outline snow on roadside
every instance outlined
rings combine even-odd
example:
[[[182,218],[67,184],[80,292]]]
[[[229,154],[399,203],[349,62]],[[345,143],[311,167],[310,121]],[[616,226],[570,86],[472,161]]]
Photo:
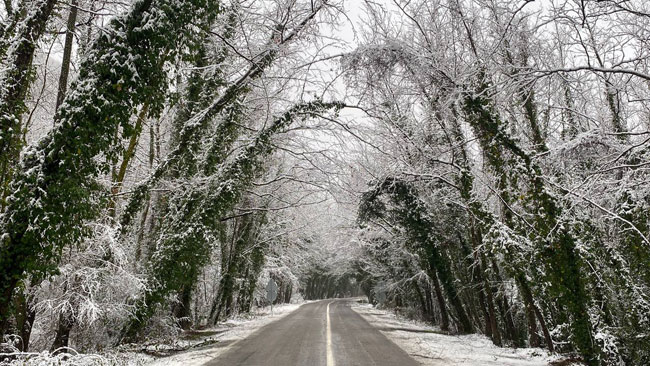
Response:
[[[531,348],[522,349],[502,348],[494,346],[489,338],[482,335],[465,335],[459,336],[442,334],[438,328],[419,322],[410,321],[397,316],[390,312],[377,309],[369,304],[359,304],[351,306],[354,310],[415,359],[423,365],[430,366],[545,366],[559,357],[549,354],[545,349]]]
[[[183,352],[167,357],[158,358],[147,364],[149,366],[171,366],[175,365],[190,366],[197,366],[202,365],[212,360],[230,348],[238,341],[247,337],[263,326],[282,318],[297,309],[305,303],[298,304],[285,304],[274,306],[272,314],[270,307],[266,307],[257,309],[252,317],[233,319],[220,324],[214,327],[203,330],[204,333],[213,333],[215,334],[202,340],[207,341],[217,341],[215,343],[193,350]]]
[[[152,344],[146,347],[148,351],[163,353],[176,347],[187,347],[196,346],[208,342],[203,346],[166,357],[155,357],[146,354],[118,348],[102,354],[77,354],[74,350],[70,350],[71,354],[63,354],[53,355],[46,351],[39,353],[20,354],[22,358],[3,362],[0,356],[0,366],[106,366],[119,366],[123,365],[136,366],[172,366],[176,365],[189,366],[196,366],[205,364],[224,352],[236,342],[248,336],[260,328],[287,315],[301,306],[304,302],[296,304],[285,304],[274,306],[272,314],[270,307],[257,308],[253,314],[223,322],[214,327],[193,332],[189,338],[187,334],[174,341],[174,345],[164,344]],[[12,354],[4,354],[5,357]]]
[[[136,366],[142,366],[153,358],[142,354],[124,353],[96,354],[90,354],[76,353],[73,349],[69,349],[69,353],[61,353],[54,355],[47,351],[36,353],[26,353],[4,354],[0,355],[0,366],[119,366],[123,365]],[[8,360],[2,361],[2,356],[13,356],[11,355],[20,357],[10,361]]]

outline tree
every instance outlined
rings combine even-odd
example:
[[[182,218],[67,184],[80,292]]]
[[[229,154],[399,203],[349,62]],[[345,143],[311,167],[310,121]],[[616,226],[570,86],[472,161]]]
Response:
[[[191,284],[208,258],[209,243],[222,218],[231,210],[241,197],[244,189],[249,185],[259,171],[263,159],[273,151],[272,137],[284,129],[296,118],[309,118],[331,109],[336,111],[343,106],[339,104],[314,101],[297,105],[285,112],[254,137],[253,142],[242,150],[231,162],[227,162],[213,175],[207,176],[206,182],[184,193],[174,220],[158,242],[150,264],[150,274],[155,276],[155,284],[138,303],[132,320],[123,331],[123,341],[133,341],[137,334],[153,314],[157,307],[165,298],[167,294]],[[187,276],[188,268],[191,272]]]
[[[6,201],[7,197],[10,193],[9,186],[12,179],[14,166],[17,162],[22,144],[22,133],[21,118],[26,109],[25,100],[33,77],[32,63],[39,40],[45,31],[47,23],[57,2],[53,0],[37,0],[33,1],[23,1],[15,12],[10,12],[10,18],[0,40],[0,53],[4,67],[0,77],[0,82],[3,86],[0,91],[0,212],[4,211],[8,205]],[[0,323],[3,319],[0,315]]]
[[[163,61],[175,58],[178,46],[188,35],[186,18],[198,13],[204,16],[198,24],[215,15],[217,4],[211,1],[191,1],[175,2],[144,0],[135,2],[129,13],[110,22],[111,33],[105,33],[96,41],[81,67],[80,74],[67,98],[55,117],[57,127],[42,141],[25,153],[21,169],[12,186],[12,192],[2,224],[4,234],[0,258],[1,293],[0,304],[0,320],[7,321],[13,290],[26,273],[40,277],[52,271],[62,246],[79,241],[88,232],[80,223],[96,216],[101,189],[94,178],[107,169],[107,164],[99,161],[95,158],[103,153],[109,162],[116,157],[116,131],[122,127],[125,137],[133,133],[130,116],[138,105],[149,102],[151,115],[159,114],[167,89],[167,78]]]

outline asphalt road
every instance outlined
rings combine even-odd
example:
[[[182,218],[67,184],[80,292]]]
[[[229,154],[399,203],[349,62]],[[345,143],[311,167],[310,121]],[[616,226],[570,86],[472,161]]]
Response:
[[[205,366],[356,366],[415,366],[419,364],[350,308],[351,300],[325,300],[304,305],[290,314],[260,329],[246,338],[236,343],[227,351]]]

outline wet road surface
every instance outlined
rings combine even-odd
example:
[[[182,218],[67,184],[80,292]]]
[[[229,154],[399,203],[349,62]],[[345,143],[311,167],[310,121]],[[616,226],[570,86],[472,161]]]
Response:
[[[349,307],[353,300],[326,300],[305,304],[287,316],[263,327],[248,337],[234,344],[229,350],[205,365],[210,366],[368,366],[415,366],[419,364]]]

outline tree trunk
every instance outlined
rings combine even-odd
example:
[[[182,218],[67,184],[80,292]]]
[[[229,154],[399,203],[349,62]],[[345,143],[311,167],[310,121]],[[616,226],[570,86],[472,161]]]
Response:
[[[74,321],[71,315],[65,313],[61,313],[59,317],[57,330],[55,339],[50,349],[51,353],[58,352],[67,353],[68,351],[67,347],[69,347],[69,339],[71,330],[74,325]]]
[[[190,286],[184,286],[178,294],[178,303],[174,305],[173,314],[176,319],[177,319],[177,323],[181,329],[185,330],[189,329],[192,325],[191,316],[191,311],[192,289]]]
[[[25,289],[21,289],[20,293],[15,297],[14,306],[16,325],[18,333],[21,337],[19,346],[17,347],[23,352],[28,352],[32,329],[36,315],[36,310],[34,306],[34,301],[30,298],[31,296],[25,294]]]
[[[57,111],[66,95],[70,65],[75,26],[77,15],[77,0],[72,0],[68,17],[63,58],[60,73],[56,106]],[[35,318],[36,312],[29,300],[22,295],[22,302],[24,307],[19,311],[24,314],[19,320],[17,316],[18,327],[21,334],[22,342],[22,349],[25,353],[28,349],[31,332]],[[61,316],[59,319],[59,325],[57,329],[57,335],[53,346],[53,350],[60,347],[67,347],[68,343],[69,333],[72,326]]]
[[[433,284],[434,290],[438,304],[441,319],[440,320],[440,324],[441,330],[445,331],[449,331],[449,318],[446,307],[446,301],[441,289],[435,270],[431,270],[430,273],[431,281]]]
[[[554,350],[554,345],[549,331],[547,327],[545,319],[541,313],[540,308],[533,304],[533,308],[535,312],[537,318],[542,329],[542,332],[544,336],[547,348],[549,351],[553,352]]]
[[[424,291],[426,302],[427,311],[429,318],[429,319],[432,323],[435,319],[433,300],[432,294],[433,290],[429,280],[424,283]]]
[[[502,298],[499,306],[502,317],[504,320],[507,336],[514,343],[515,347],[520,347],[524,345],[516,330],[515,323],[514,321],[505,289],[504,289]],[[500,273],[499,268],[494,258],[491,258],[491,262],[493,270],[495,274],[497,281],[501,283],[505,283]]]
[[[67,26],[62,63],[60,73],[56,106],[56,110],[62,104],[66,95],[71,61],[72,49],[76,24],[77,14],[77,6],[78,0],[71,0],[70,6],[70,10],[67,21]]]
[[[228,301],[231,297],[234,290],[234,286],[236,270],[234,264],[230,264],[228,267],[228,271],[223,276],[220,282],[221,282],[218,289],[219,293],[215,299],[212,306],[209,318],[212,325],[216,325],[221,318],[222,314],[227,307]]]
[[[492,289],[487,279],[487,276],[482,276],[483,282],[484,290],[486,294],[488,311],[489,315],[490,321],[489,320],[492,336],[492,340],[494,344],[498,346],[502,346],[502,341],[500,332],[498,326]],[[478,263],[480,264],[478,270],[479,271],[483,272],[486,265],[486,261],[483,255],[482,261]]]
[[[522,274],[517,276],[517,282],[522,293],[522,295],[526,308],[529,332],[529,342],[531,347],[540,347],[540,341],[537,332],[537,327],[536,320],[539,321],[546,342],[546,346],[551,352],[555,349],[549,332],[547,328],[545,320],[537,306],[536,306],[529,286],[526,280]]]
[[[422,314],[425,321],[431,321],[431,317],[429,313],[428,312],[427,306],[426,299],[417,281],[412,281],[412,286],[415,291],[422,310]]]
[[[9,326],[10,315],[11,311],[11,302],[13,291],[16,287],[19,281],[14,277],[10,277],[8,281],[4,285],[2,289],[2,293],[0,295],[0,339],[3,339],[6,332]],[[0,272],[0,277],[2,274]]]
[[[6,59],[10,62],[3,66],[7,69],[0,81],[1,86],[0,93],[0,212],[4,211],[7,205],[6,200],[9,193],[9,184],[12,180],[14,166],[18,160],[22,144],[22,132],[21,118],[26,109],[25,100],[32,81],[32,66],[34,54],[57,0],[42,1],[36,9],[27,9],[32,3],[24,1],[13,18],[25,15],[26,17],[17,21],[12,32],[7,32],[2,36],[11,38],[1,40],[2,44],[9,50]],[[0,322],[3,322],[4,313],[0,313]]]
[[[134,128],[134,132],[130,138],[129,143],[125,151],[118,171],[114,172],[111,192],[113,196],[109,203],[109,212],[110,216],[115,217],[116,215],[116,196],[121,190],[127,170],[134,155],[137,146],[144,122],[148,113],[149,103],[145,103],[142,107],[139,114]]]
[[[453,309],[454,309],[459,321],[459,330],[464,333],[471,333],[473,330],[473,326],[466,312],[456,288],[450,266],[447,260],[442,253],[439,252],[438,248],[428,247],[429,264],[437,274],[437,275]]]

